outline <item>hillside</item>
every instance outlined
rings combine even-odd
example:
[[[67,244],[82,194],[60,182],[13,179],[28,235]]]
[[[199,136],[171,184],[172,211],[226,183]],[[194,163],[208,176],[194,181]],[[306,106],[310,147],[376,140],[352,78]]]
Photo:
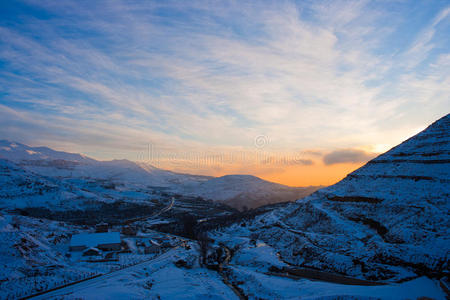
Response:
[[[203,181],[211,178],[206,176],[197,176],[186,174],[180,174],[165,170],[160,169],[144,163],[138,163],[127,160],[98,161],[81,154],[69,153],[60,151],[56,151],[46,147],[32,147],[15,142],[4,140],[0,140],[0,159],[6,159],[27,170],[45,176],[69,178],[89,178],[107,180],[116,183],[125,183],[134,185],[167,187],[172,185],[181,183]]]
[[[258,217],[245,227],[233,226],[225,231],[229,236],[229,242],[236,236],[246,236],[254,240],[260,240],[274,248],[285,262],[292,265],[313,268],[367,279],[394,281],[421,275],[439,278],[447,274],[449,265],[450,235],[449,217],[450,205],[450,115],[446,115],[421,132],[387,152],[374,159],[336,184],[318,191],[308,197]]]
[[[47,147],[32,147],[19,143],[11,141],[5,140],[0,140],[0,158],[4,158],[13,161],[18,162],[20,161],[24,163],[34,161],[70,161],[76,163],[91,163],[96,161],[92,159],[80,154],[70,153],[60,151],[56,151]]]
[[[146,189],[156,188],[164,188],[170,192],[194,197],[198,197],[219,202],[241,210],[253,208],[269,204],[292,201],[309,195],[321,187],[302,187],[294,188],[266,181],[254,176],[246,175],[229,175],[217,178],[212,177],[178,173],[157,168],[146,162],[135,162],[123,160],[99,161],[80,154],[61,152],[45,147],[32,147],[15,142],[0,140],[0,159],[7,160],[18,168],[31,174],[54,178],[59,180],[64,179],[101,180],[106,184]]]
[[[227,175],[221,177],[215,178],[202,182],[183,186],[179,191],[186,195],[199,196],[203,198],[221,202],[228,205],[241,210],[260,207],[260,206],[282,202],[294,201],[297,199],[305,197],[321,187],[300,187],[296,188],[266,181],[257,177],[248,175]]]

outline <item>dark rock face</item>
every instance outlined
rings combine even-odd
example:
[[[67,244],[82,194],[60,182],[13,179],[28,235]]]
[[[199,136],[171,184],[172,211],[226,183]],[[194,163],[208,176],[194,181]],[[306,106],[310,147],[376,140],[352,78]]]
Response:
[[[322,189],[308,197],[257,218],[250,226],[261,239],[278,250],[282,258],[292,264],[306,266],[364,278],[380,280],[384,279],[397,280],[411,276],[424,274],[431,276],[440,277],[448,273],[450,245],[450,115],[446,115],[423,131],[366,164],[335,185]]]

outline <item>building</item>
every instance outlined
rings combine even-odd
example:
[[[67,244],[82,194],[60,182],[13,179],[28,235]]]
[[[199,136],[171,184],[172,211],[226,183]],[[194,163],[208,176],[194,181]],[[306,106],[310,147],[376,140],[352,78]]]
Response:
[[[70,251],[82,251],[88,248],[97,248],[104,251],[117,251],[121,250],[121,240],[119,232],[106,232],[104,233],[84,233],[73,235],[70,242]]]

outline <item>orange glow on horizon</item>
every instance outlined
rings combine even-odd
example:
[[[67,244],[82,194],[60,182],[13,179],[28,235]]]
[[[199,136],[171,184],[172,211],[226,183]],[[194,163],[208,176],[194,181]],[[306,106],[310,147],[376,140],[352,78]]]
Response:
[[[175,172],[186,173],[218,177],[226,175],[238,174],[245,175],[253,175],[261,178],[265,180],[285,185],[294,187],[317,186],[321,185],[328,186],[336,183],[342,179],[348,174],[364,165],[366,163],[343,163],[330,165],[326,165],[320,162],[316,162],[315,164],[307,166],[302,165],[284,166],[276,167],[278,166],[263,167],[259,166],[243,166],[238,164],[219,167],[212,167],[201,170],[197,169],[183,168],[179,166],[176,168],[168,168]]]
[[[326,186],[332,185],[338,182],[344,178],[350,173],[364,165],[364,163],[346,163],[344,164],[337,164],[329,166],[323,165],[303,166],[286,168],[284,172],[267,176],[258,176],[263,179],[274,182],[294,187],[315,186],[321,185]]]

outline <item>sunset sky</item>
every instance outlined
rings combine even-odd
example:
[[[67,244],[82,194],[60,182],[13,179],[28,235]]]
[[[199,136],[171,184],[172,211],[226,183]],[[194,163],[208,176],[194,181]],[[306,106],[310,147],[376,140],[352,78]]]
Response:
[[[0,1],[0,138],[35,146],[48,146],[59,150],[82,153],[100,160],[121,159],[148,161],[156,166],[176,171],[218,176],[228,174],[252,174],[269,180],[294,186],[332,184],[377,155],[398,144],[450,111],[450,1],[184,1],[31,1]]]

